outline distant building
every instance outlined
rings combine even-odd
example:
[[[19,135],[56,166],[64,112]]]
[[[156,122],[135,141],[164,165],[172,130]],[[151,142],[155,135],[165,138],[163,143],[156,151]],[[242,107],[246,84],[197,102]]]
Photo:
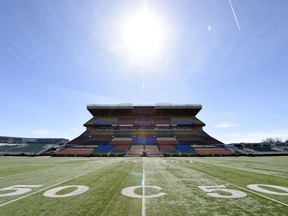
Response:
[[[54,149],[58,146],[60,146],[65,144],[70,141],[69,140],[61,138],[30,138],[16,137],[0,136],[0,155],[28,155],[30,156],[35,155],[33,156],[40,155],[50,155],[52,149]]]

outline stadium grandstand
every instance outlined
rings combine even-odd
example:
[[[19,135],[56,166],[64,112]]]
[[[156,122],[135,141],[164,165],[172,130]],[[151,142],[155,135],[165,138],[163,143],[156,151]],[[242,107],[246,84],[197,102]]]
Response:
[[[84,124],[86,131],[78,137],[69,142],[64,148],[56,151],[52,156],[218,156],[237,155],[236,151],[231,147],[212,137],[203,131],[204,123],[196,117],[202,106],[197,104],[167,104],[145,105],[121,104],[113,105],[88,105],[87,109],[92,114],[92,118]]]
[[[288,155],[288,143],[286,142],[272,143],[268,143],[262,142],[264,143],[242,143],[228,144],[229,148],[233,149],[238,155],[255,156],[269,156],[284,155]]]
[[[0,136],[0,155],[13,156],[32,156],[47,155],[51,155],[51,152],[62,146],[66,146],[65,145],[69,140],[61,138],[28,138],[14,137]]]

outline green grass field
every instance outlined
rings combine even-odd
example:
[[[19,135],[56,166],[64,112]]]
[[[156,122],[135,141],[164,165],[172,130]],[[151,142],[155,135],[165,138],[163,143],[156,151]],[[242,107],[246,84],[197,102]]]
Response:
[[[200,158],[73,158],[41,157],[0,157],[0,215],[6,216],[15,215],[102,215],[182,215],[222,215],[288,215],[288,157],[222,157]]]

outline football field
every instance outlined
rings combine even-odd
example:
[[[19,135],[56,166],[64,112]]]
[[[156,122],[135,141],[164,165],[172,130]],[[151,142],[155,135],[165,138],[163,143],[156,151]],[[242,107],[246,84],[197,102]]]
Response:
[[[198,216],[219,215],[288,215],[288,157],[225,157],[155,158],[151,157],[145,158],[82,158],[42,157],[0,157],[0,216],[16,215],[104,215],[164,215],[193,215]]]

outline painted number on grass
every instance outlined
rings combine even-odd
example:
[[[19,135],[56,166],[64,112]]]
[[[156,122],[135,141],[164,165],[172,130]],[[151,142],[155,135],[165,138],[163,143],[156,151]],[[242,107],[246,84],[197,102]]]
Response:
[[[247,188],[260,192],[270,194],[277,195],[281,195],[288,196],[288,188],[286,187],[278,186],[274,185],[258,184],[251,184],[246,186],[249,187]],[[285,191],[285,193],[284,193],[273,191],[266,189],[260,187],[265,187],[281,190],[281,191]]]
[[[153,198],[160,197],[166,194],[167,193],[160,192],[156,194],[152,195],[139,195],[135,193],[135,190],[139,188],[143,188],[143,186],[130,186],[132,187],[129,187],[122,189],[121,193],[126,196],[134,198]],[[149,188],[150,188],[158,190],[159,190],[163,189],[157,186],[144,186],[146,188],[144,189]]]
[[[0,193],[0,197],[12,196],[19,195],[30,192],[32,190],[31,188],[41,187],[43,185],[16,185],[12,186],[0,189]],[[11,191],[7,193],[1,193],[3,191]]]
[[[84,193],[89,190],[89,187],[85,186],[75,185],[71,185],[69,186],[65,186],[54,188],[49,190],[42,194],[47,197],[57,198],[61,198],[73,196],[78,195]],[[63,190],[68,188],[77,188],[77,189],[71,192],[64,194],[56,194]]]
[[[237,190],[232,189],[228,189],[223,185],[218,185],[216,186],[198,186],[200,189],[207,193],[207,195],[212,197],[219,198],[242,198],[247,196],[248,195],[244,192]]]
[[[244,192],[233,189],[228,189],[223,185],[218,185],[214,186],[198,186],[198,188],[207,193],[208,196],[218,198],[242,198],[248,195]],[[62,198],[69,197],[77,195],[84,193],[89,190],[89,187],[80,185],[72,185],[68,186],[63,186],[50,189],[42,194],[47,197],[58,198]],[[286,187],[273,185],[261,184],[251,184],[246,187],[255,191],[269,194],[278,195],[288,196],[288,188]],[[40,187],[44,185],[16,185],[7,187],[0,189],[0,197],[12,196],[21,195],[30,192],[34,188]],[[165,195],[167,193],[159,192],[155,194],[148,195],[144,194],[136,194],[135,190],[139,188],[143,188],[143,186],[133,186],[125,188],[121,191],[123,195],[134,198],[155,198],[160,197]],[[149,188],[154,189],[158,191],[163,188],[156,186],[144,186],[145,188]],[[73,191],[69,192],[62,191],[69,188],[75,188]],[[265,188],[272,188],[269,190]]]
[[[78,195],[83,193],[89,190],[89,187],[85,186],[77,185],[73,185],[69,186],[64,186],[51,189],[42,194],[47,197],[60,198],[68,197]],[[12,196],[21,195],[30,192],[32,189],[33,188],[41,187],[43,185],[15,185],[13,186],[12,186],[0,189],[0,197]],[[64,194],[56,194],[63,190],[68,188],[77,188],[77,189],[71,192]],[[2,191],[10,191],[7,193],[2,193]]]

